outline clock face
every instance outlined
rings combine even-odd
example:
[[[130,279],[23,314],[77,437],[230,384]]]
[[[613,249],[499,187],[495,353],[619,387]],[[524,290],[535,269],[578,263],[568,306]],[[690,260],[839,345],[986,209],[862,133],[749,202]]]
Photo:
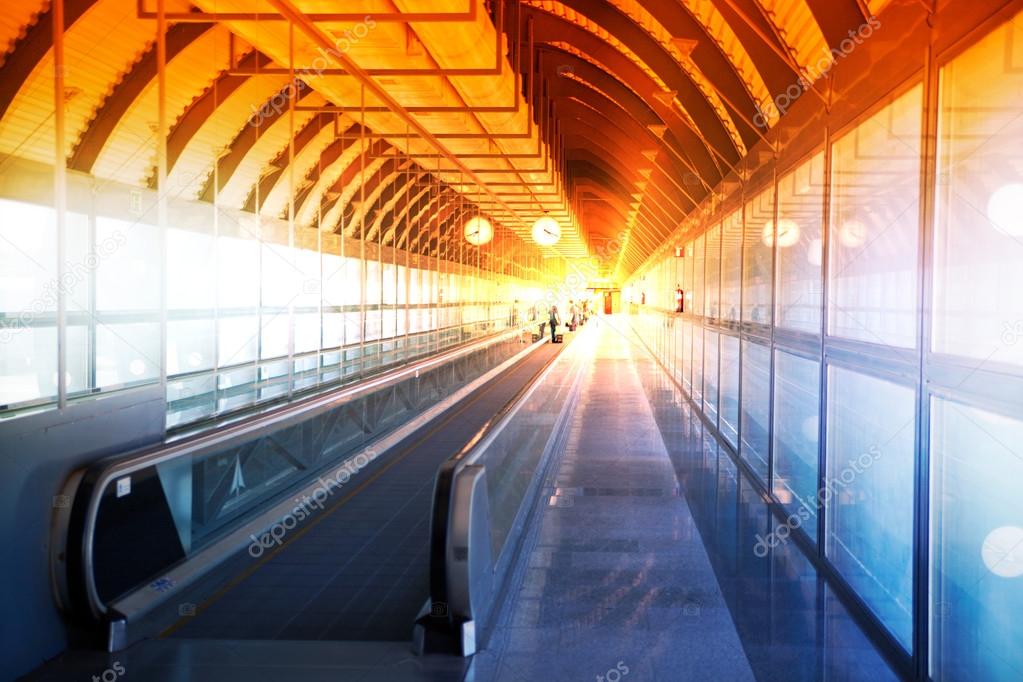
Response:
[[[535,241],[540,245],[549,246],[556,243],[560,240],[561,232],[561,228],[557,221],[547,215],[537,220],[534,224],[532,230],[532,235]]]
[[[480,245],[488,243],[493,238],[494,232],[492,224],[485,218],[481,216],[475,216],[466,223],[464,229],[464,236],[469,243],[475,245]]]

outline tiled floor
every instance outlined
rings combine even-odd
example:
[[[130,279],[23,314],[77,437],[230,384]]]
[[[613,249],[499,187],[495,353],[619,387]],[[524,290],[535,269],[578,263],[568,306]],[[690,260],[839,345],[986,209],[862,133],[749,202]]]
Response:
[[[829,680],[882,682],[897,679],[796,546],[783,544],[762,559],[753,552],[757,531],[765,535],[770,522],[765,505],[689,409],[658,366],[625,332],[606,320],[572,425],[572,435],[546,495],[525,563],[486,649],[475,658],[476,681],[563,680],[772,681]]]
[[[126,669],[125,680],[471,680],[475,682],[591,680],[610,682],[649,680],[682,681],[886,682],[897,678],[796,546],[785,542],[761,558],[754,550],[757,534],[767,534],[771,521],[766,506],[646,352],[604,318],[593,332],[599,336],[563,453],[558,453],[497,624],[466,672],[460,659],[410,656],[405,642],[249,641],[175,639],[149,642],[117,655],[70,655],[62,665],[46,667],[35,679],[86,679],[117,663]]]
[[[514,602],[475,665],[476,680],[595,679],[678,680],[682,679],[753,680],[753,675],[685,499],[681,496],[674,470],[659,432],[629,343],[606,328],[602,330],[597,355],[586,376],[568,442],[546,504],[523,578],[513,593]]]

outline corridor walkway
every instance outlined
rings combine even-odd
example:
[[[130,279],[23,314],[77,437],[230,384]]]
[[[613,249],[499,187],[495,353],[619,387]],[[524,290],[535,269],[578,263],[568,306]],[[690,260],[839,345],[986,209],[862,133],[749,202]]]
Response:
[[[767,528],[766,508],[743,482],[723,450],[720,454],[713,438],[703,432],[678,392],[618,316],[598,321],[593,361],[586,374],[564,453],[555,461],[519,574],[515,577],[502,615],[487,648],[475,658],[476,680],[702,680],[715,681],[832,679],[835,662],[843,664],[843,680],[891,680],[895,677],[795,547],[780,547],[766,558],[741,556],[740,526],[750,535],[750,517]],[[709,495],[722,506],[710,525],[702,514]],[[715,470],[709,475],[698,475],[710,461]]]

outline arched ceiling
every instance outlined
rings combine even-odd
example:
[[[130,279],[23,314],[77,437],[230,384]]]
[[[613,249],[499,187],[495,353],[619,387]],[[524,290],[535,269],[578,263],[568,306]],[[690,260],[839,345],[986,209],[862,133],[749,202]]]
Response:
[[[415,234],[412,227],[426,219],[457,232],[470,204],[528,242],[530,223],[545,211],[563,222],[565,236],[553,252],[567,258],[598,257],[601,276],[621,281],[671,234],[779,119],[769,100],[831,61],[831,51],[889,0],[372,0],[342,4],[325,0],[166,0],[167,188],[177,197],[280,217],[293,208],[297,224],[350,235],[354,224],[366,224],[366,236],[396,245],[451,236]],[[64,0],[66,167],[142,188],[156,185],[160,144],[154,139],[159,94],[155,11],[159,0]],[[0,153],[53,163],[54,153],[52,8],[47,0],[12,0],[0,17]]]

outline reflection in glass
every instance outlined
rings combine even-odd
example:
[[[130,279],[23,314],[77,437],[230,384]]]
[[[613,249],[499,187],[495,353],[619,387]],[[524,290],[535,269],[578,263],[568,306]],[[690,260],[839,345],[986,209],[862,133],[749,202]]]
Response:
[[[708,329],[704,329],[704,376],[703,407],[706,415],[712,423],[717,424],[718,398],[718,352],[719,334]]]
[[[770,350],[765,346],[745,340],[742,344],[742,378],[741,385],[742,395],[740,455],[749,463],[762,482],[767,484],[770,418]]]
[[[981,680],[996,682],[1023,680],[1023,619],[1023,512],[1019,503],[1023,493],[1023,422],[935,397],[932,406],[931,460],[932,464],[931,568],[932,580],[931,601],[932,673],[935,680]]]
[[[785,221],[791,221],[796,227],[788,232],[796,237],[791,244],[785,245],[780,234],[776,265],[777,274],[776,317],[778,326],[814,333],[820,332],[821,305],[822,221],[824,189],[824,153],[820,152],[778,181],[778,200],[779,226]]]
[[[699,405],[703,395],[703,368],[704,358],[703,343],[704,331],[701,326],[694,325],[693,331],[692,350],[692,398]]]
[[[692,308],[691,312],[696,315],[704,315],[704,303],[705,250],[704,246],[705,240],[702,235],[695,240],[694,247],[693,264],[694,270],[693,291]]]
[[[764,229],[774,217],[774,191],[773,187],[758,195],[745,205],[745,221],[743,247],[743,303],[742,320],[767,325],[771,325],[772,253],[773,238],[766,242],[763,238]]]
[[[742,210],[737,210],[724,219],[722,230],[721,282],[721,318],[728,322],[738,322],[740,318],[742,275]]]
[[[720,409],[720,432],[733,447],[738,447],[739,409],[739,383],[740,379],[739,346],[738,338],[722,334],[721,339],[720,382],[721,386]]]
[[[47,318],[54,320],[57,304],[54,285],[57,281],[57,233],[54,212],[51,208],[0,199],[0,212],[4,217],[0,224],[0,313],[4,317],[0,335],[0,406],[47,398],[55,398],[57,391],[57,336],[55,327],[45,327],[40,324]]]
[[[911,388],[837,367],[831,367],[829,379],[826,484],[821,494],[827,510],[826,553],[838,570],[897,639],[908,650],[912,650],[912,576],[915,404],[915,391]]]
[[[936,214],[934,265],[934,351],[990,361],[1023,365],[1023,255],[1023,156],[1019,153],[1023,140],[1023,118],[1019,115],[1023,94],[1023,15],[1018,15],[948,63],[941,71],[938,150],[939,156]]]
[[[721,225],[715,225],[708,230],[706,239],[705,282],[706,303],[704,308],[706,317],[716,319],[721,316],[720,307],[721,238]]]
[[[918,85],[860,124],[833,144],[832,160],[830,233],[830,302],[829,330],[832,335],[885,345],[914,347],[916,343],[917,274],[919,218],[919,187],[922,87]]]
[[[818,447],[820,362],[775,350],[775,364],[773,453],[774,465],[772,491],[788,512],[795,514],[811,540],[816,540],[815,520],[818,502]]]

